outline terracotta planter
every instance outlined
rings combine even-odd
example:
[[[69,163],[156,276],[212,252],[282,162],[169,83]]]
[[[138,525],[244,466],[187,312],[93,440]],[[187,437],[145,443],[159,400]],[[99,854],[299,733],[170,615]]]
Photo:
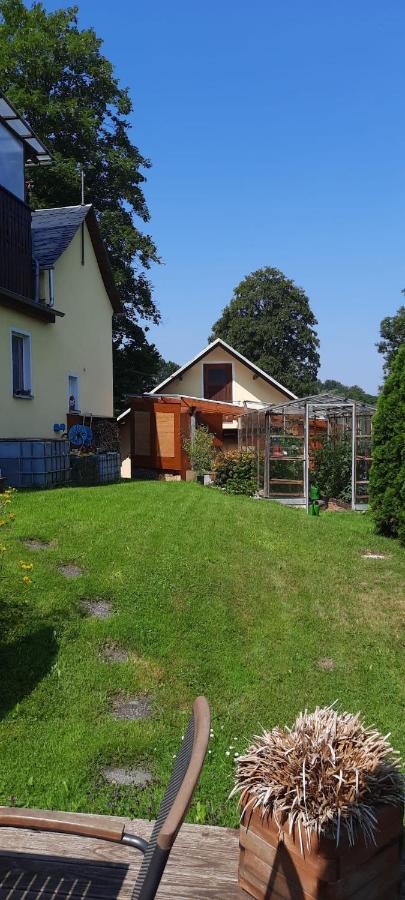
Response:
[[[324,838],[318,839],[313,837],[309,851],[303,835],[303,855],[300,849],[299,833],[296,827],[290,836],[287,824],[280,834],[276,825],[271,817],[262,819],[259,811],[244,817],[240,829],[239,885],[257,900],[350,900],[394,900],[399,897],[401,843],[403,810],[397,807],[383,806],[375,808],[379,827],[376,834],[376,845],[367,846],[362,838],[351,848],[346,838],[342,839],[337,848],[335,840]]]

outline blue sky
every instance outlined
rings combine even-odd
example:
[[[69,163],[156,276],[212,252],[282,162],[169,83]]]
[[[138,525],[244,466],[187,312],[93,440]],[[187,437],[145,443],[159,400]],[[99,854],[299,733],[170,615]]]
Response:
[[[162,313],[162,324],[149,332],[163,355],[181,363],[205,346],[211,326],[232,295],[233,288],[248,273],[266,264],[279,268],[306,290],[319,323],[322,378],[336,378],[374,390],[381,381],[381,360],[375,349],[381,318],[394,313],[402,301],[400,290],[405,286],[403,217],[404,209],[405,123],[403,99],[405,84],[403,45],[405,18],[404,0],[237,0],[173,1],[79,0],[79,25],[95,27],[123,85],[129,86],[134,103],[133,140],[153,163],[145,190],[151,214],[150,230],[165,264],[151,271],[156,301]],[[45,6],[50,10],[70,3],[47,0]]]

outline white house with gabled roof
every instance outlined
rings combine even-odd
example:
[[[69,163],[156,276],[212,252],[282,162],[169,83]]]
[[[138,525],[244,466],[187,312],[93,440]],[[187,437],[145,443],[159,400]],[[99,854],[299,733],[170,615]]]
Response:
[[[246,405],[251,408],[259,408],[272,403],[279,403],[297,398],[295,394],[228,344],[223,339],[217,338],[199,353],[153,389],[150,393],[154,395],[179,396]],[[223,419],[223,445],[229,448],[237,445],[238,421],[230,416]]]
[[[223,339],[217,338],[192,359],[187,362],[150,392],[152,394],[179,395],[244,404],[254,407],[296,399],[295,394],[228,344]]]

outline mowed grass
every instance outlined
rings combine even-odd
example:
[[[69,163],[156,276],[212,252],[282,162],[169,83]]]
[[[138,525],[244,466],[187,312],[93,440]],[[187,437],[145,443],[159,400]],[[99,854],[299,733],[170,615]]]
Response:
[[[298,511],[185,483],[130,483],[102,487],[19,494],[15,502],[16,521],[4,537],[8,548],[0,588],[0,802],[91,812],[154,816],[195,696],[203,692],[211,703],[214,737],[189,819],[236,826],[238,819],[236,802],[227,800],[232,784],[234,757],[262,727],[290,724],[301,709],[338,701],[342,708],[363,712],[367,721],[392,734],[393,745],[404,752],[404,610],[405,555],[399,544],[374,535],[369,515],[324,512],[318,520]],[[145,789],[107,785],[100,774],[104,765],[141,766],[150,770],[154,781]],[[154,717],[139,721],[116,720],[111,712],[114,699],[149,694]],[[114,613],[102,621],[83,614],[81,598],[110,600]],[[102,654],[110,641],[130,652],[127,662],[108,662]],[[52,548],[34,553],[23,546],[28,537],[56,542]],[[83,569],[82,577],[67,581],[57,568],[70,562]],[[31,586],[22,585],[20,560],[34,563]],[[385,554],[385,559],[362,559],[366,550]],[[333,661],[331,671],[318,667],[324,657]]]

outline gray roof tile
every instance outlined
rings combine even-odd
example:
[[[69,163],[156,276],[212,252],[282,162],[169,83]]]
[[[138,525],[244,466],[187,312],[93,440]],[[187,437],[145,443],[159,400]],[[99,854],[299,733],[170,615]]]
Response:
[[[52,267],[70,243],[79,227],[85,219],[91,207],[90,205],[81,205],[79,206],[37,210],[32,213],[32,230],[33,256],[38,262],[41,268]]]

